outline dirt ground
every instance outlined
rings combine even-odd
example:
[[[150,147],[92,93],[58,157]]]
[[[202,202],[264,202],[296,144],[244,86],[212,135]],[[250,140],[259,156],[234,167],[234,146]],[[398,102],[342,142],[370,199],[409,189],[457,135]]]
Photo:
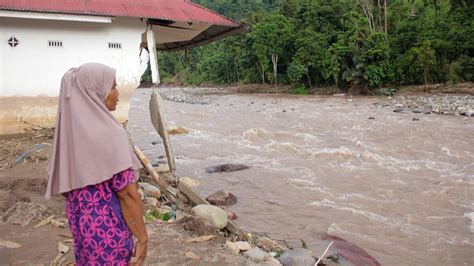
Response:
[[[45,201],[44,194],[47,182],[47,164],[51,151],[52,129],[44,129],[20,135],[4,136],[0,137],[0,241],[10,241],[20,244],[21,248],[6,248],[0,245],[0,265],[49,265],[58,255],[57,242],[64,242],[70,249],[61,260],[63,265],[70,265],[74,262],[73,247],[70,240],[71,236],[66,222],[64,210],[64,200],[61,195]],[[147,265],[243,265],[247,262],[243,256],[233,254],[225,248],[225,238],[220,236],[210,241],[195,243],[188,243],[185,241],[198,235],[185,229],[179,224],[171,224],[155,221],[147,224],[149,236],[149,245]],[[37,224],[53,214],[55,220],[64,222],[66,228],[57,227],[49,224],[35,228]],[[27,150],[37,144],[41,144],[38,149],[28,154],[22,161],[15,164],[15,160]],[[200,258],[191,258],[185,255],[186,252],[192,252]]]

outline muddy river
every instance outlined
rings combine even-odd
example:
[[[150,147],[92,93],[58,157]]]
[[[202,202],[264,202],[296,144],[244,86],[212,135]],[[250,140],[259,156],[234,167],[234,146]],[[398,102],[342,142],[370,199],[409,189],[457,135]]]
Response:
[[[323,232],[341,237],[363,248],[383,265],[474,265],[474,229],[468,214],[474,212],[474,118],[428,114],[417,114],[407,111],[395,114],[392,107],[385,105],[387,98],[360,98],[280,95],[206,95],[209,104],[194,104],[172,101],[164,101],[167,124],[189,128],[189,134],[172,136],[178,175],[191,177],[201,182],[198,191],[204,196],[223,189],[233,192],[238,198],[238,203],[228,209],[238,214],[237,223],[246,230],[266,233],[278,239],[304,239],[311,250],[312,238]],[[151,145],[159,137],[151,125],[148,112],[149,89],[139,89],[132,96],[129,129],[134,139],[155,162],[164,152],[162,145]],[[249,165],[251,169],[227,173],[206,173],[206,167],[224,163],[241,163]]]

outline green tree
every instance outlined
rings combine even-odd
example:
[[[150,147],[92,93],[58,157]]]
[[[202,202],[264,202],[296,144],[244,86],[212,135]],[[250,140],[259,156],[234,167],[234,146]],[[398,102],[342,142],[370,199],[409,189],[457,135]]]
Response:
[[[293,26],[285,16],[281,15],[268,15],[261,22],[257,23],[250,33],[250,37],[252,41],[252,48],[255,52],[259,60],[259,67],[262,77],[262,82],[265,83],[264,77],[269,65],[268,61],[270,57],[273,68],[273,80],[275,84],[277,84],[278,66],[278,62],[281,55],[289,44],[292,38]]]

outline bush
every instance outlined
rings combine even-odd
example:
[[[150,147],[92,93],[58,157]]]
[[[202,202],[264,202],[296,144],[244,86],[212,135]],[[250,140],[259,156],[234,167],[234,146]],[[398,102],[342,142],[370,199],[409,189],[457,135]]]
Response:
[[[374,95],[379,96],[392,96],[399,92],[399,88],[398,87],[388,87],[384,88],[381,88],[374,91],[373,92]]]
[[[299,84],[300,85],[295,85],[291,90],[291,91],[293,94],[302,95],[307,95],[309,92],[308,88],[303,85]]]

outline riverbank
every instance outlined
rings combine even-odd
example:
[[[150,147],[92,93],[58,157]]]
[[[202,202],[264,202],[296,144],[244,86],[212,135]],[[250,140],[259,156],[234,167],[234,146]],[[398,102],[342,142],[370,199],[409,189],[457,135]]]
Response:
[[[409,86],[401,88],[397,94],[390,96],[380,97],[382,106],[389,106],[396,112],[408,111],[407,112],[431,114],[474,116],[474,83],[464,83],[453,85],[444,85],[438,84],[430,86]],[[288,86],[277,86],[263,85],[259,86],[257,85],[218,87],[187,87],[183,88],[179,87],[158,88],[157,91],[163,99],[176,102],[182,103],[206,105],[210,105],[214,103],[219,95],[245,94],[267,94],[292,95]],[[322,96],[323,97],[327,96],[348,98],[359,97],[364,97],[341,93]]]
[[[44,200],[44,194],[47,182],[47,166],[51,151],[51,145],[53,134],[52,129],[43,129],[32,132],[0,138],[0,256],[0,265],[50,265],[58,254],[58,242],[62,243],[70,249],[61,259],[60,265],[72,265],[74,261],[72,242],[64,211],[64,199],[60,196],[54,197],[50,200]],[[161,222],[156,219],[147,223],[149,237],[147,265],[244,265],[247,260],[244,256],[232,253],[226,247],[226,241],[225,237],[218,235],[212,240],[194,243],[187,241],[196,236],[196,232],[186,230],[178,223]],[[31,152],[15,165],[15,160],[23,153],[32,147],[37,147],[42,144],[43,147]],[[37,227],[40,222],[46,219],[53,214],[56,222]],[[20,248],[6,248],[3,241],[9,241],[20,245]]]

